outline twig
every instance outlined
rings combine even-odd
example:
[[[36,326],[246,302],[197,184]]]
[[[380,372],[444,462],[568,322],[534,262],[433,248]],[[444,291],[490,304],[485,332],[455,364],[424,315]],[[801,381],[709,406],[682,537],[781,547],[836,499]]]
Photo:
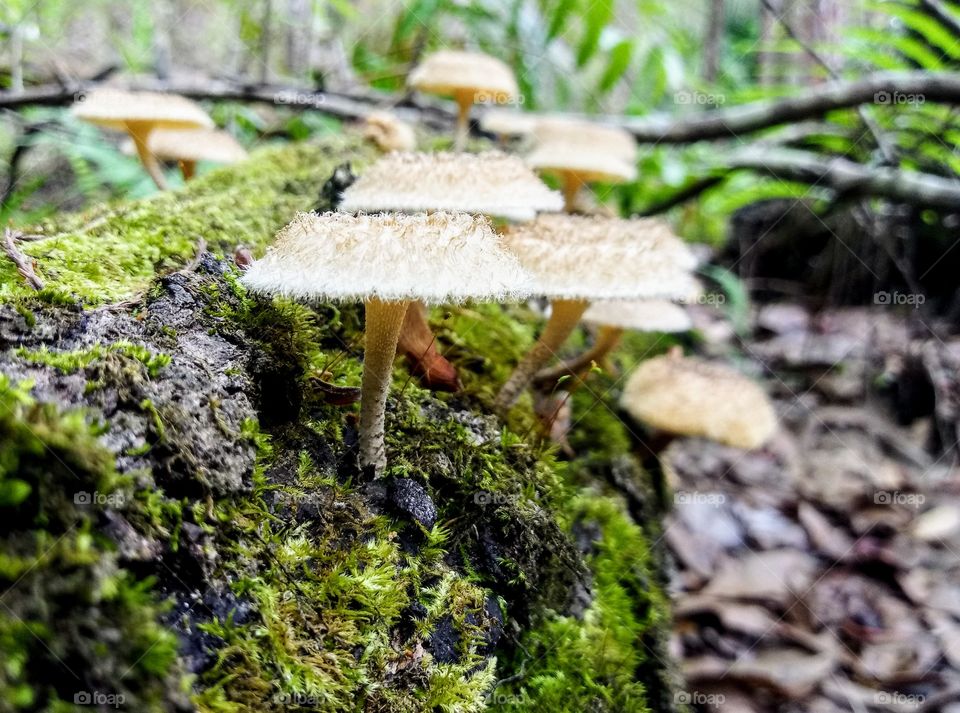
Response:
[[[34,289],[38,291],[44,289],[44,283],[40,277],[36,274],[33,260],[18,250],[15,243],[21,233],[5,227],[4,240],[4,251],[7,256],[16,266],[19,273],[27,283]]]
[[[197,242],[196,251],[194,257],[189,262],[185,264],[182,270],[184,272],[192,272],[196,270],[200,263],[203,255],[206,252],[207,246],[205,239],[200,237]]]

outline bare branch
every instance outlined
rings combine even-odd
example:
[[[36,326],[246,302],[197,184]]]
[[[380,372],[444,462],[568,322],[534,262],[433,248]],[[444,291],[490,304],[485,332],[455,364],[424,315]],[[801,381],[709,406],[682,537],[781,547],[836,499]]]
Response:
[[[9,228],[5,228],[3,248],[6,255],[15,265],[19,273],[27,283],[34,289],[38,291],[44,289],[44,283],[40,277],[36,274],[33,260],[18,250],[16,246],[16,241],[20,233]]]
[[[720,160],[721,165],[736,169],[748,169],[763,172],[784,180],[792,180],[831,188],[846,196],[869,195],[917,205],[947,208],[955,208],[960,202],[960,182],[928,174],[881,167],[869,167],[841,158],[823,157],[812,153],[787,149],[774,149],[768,147],[750,147],[733,152]]]

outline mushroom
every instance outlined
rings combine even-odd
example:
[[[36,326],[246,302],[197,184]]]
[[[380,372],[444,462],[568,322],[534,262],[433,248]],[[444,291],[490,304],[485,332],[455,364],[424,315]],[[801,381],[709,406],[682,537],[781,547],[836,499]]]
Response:
[[[436,153],[392,153],[381,158],[363,173],[343,194],[339,209],[347,212],[402,211],[408,212],[446,210],[460,211],[517,221],[532,220],[538,212],[559,211],[562,207],[562,197],[550,189],[518,158],[501,152],[492,151],[478,154],[444,152]]]
[[[167,187],[160,165],[149,149],[149,139],[152,132],[158,128],[179,129],[213,128],[213,121],[197,104],[181,96],[149,92],[135,92],[112,89],[97,89],[86,95],[72,107],[72,112],[77,118],[103,127],[126,131],[133,140],[137,153],[147,172],[161,190]]]
[[[214,129],[157,129],[151,132],[147,143],[149,152],[160,160],[178,161],[184,180],[189,180],[193,177],[197,161],[207,161],[226,164],[240,162],[248,157],[246,150],[226,131]]]
[[[497,396],[496,408],[502,415],[510,408],[538,372],[568,338],[592,300],[682,298],[692,292],[696,283],[690,273],[697,261],[684,243],[662,222],[654,219],[589,218],[562,214],[541,215],[533,222],[514,227],[505,233],[506,246],[519,257],[522,265],[534,275],[534,291],[551,299],[551,314],[538,341],[516,368]]]
[[[479,154],[433,153],[393,153],[381,158],[344,191],[339,209],[348,212],[402,211],[407,212],[446,210],[466,212],[513,220],[531,220],[538,211],[556,211],[562,207],[562,199],[558,193],[549,189],[519,158],[495,151]],[[422,305],[412,305],[406,316],[397,350],[411,362],[411,369],[429,389],[447,391],[459,390],[460,383],[455,370],[439,353]]]
[[[354,216],[342,213],[310,214],[302,213],[279,233],[276,241],[264,257],[248,268],[241,280],[253,291],[308,301],[364,301],[366,317],[366,342],[361,390],[360,437],[360,464],[380,476],[386,465],[384,436],[385,406],[400,329],[410,301],[459,302],[469,299],[500,300],[528,295],[530,278],[511,254],[507,253],[487,220],[460,213],[439,212],[431,214],[387,214]]]
[[[365,117],[363,128],[363,137],[372,141],[382,150],[386,152],[397,151],[413,151],[416,147],[416,136],[412,127],[402,121],[392,113],[385,111],[374,111]]]
[[[640,301],[609,301],[594,303],[584,313],[581,321],[598,327],[594,344],[580,355],[553,368],[543,370],[536,375],[534,382],[539,385],[552,384],[565,375],[580,376],[594,363],[600,363],[617,345],[625,330],[668,333],[685,332],[693,328],[689,313],[683,307],[665,300],[645,300]]]
[[[563,119],[544,119],[538,121],[534,129],[534,148],[526,158],[528,165],[542,172],[555,174],[562,178],[566,212],[574,212],[575,200],[580,188],[587,182],[623,183],[635,180],[637,175],[635,163],[636,145],[632,135],[621,129],[602,126],[582,121]]]
[[[532,134],[537,122],[536,116],[511,109],[501,109],[493,108],[486,111],[481,115],[479,123],[482,130],[495,135],[501,145],[505,145],[510,138],[528,136]]]
[[[635,420],[673,435],[700,436],[737,448],[754,450],[767,442],[777,429],[777,421],[771,402],[760,386],[732,369],[719,364],[674,353],[646,360],[635,370],[626,383],[620,405]]]
[[[423,92],[454,97],[458,107],[458,115],[454,147],[461,152],[466,146],[469,113],[473,104],[477,102],[502,104],[515,98],[519,92],[516,80],[510,67],[499,59],[480,53],[451,50],[441,50],[430,55],[413,70],[408,78],[408,85]]]

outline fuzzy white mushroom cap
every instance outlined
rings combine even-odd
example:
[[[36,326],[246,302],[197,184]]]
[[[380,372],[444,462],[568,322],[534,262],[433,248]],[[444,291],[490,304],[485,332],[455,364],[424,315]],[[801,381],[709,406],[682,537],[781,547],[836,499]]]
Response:
[[[248,155],[245,149],[226,131],[211,129],[156,129],[150,133],[147,143],[148,150],[156,157],[164,160],[209,161],[219,163],[234,163],[244,160]]]
[[[534,148],[526,158],[528,165],[544,172],[576,174],[582,181],[598,181],[616,183],[633,181],[637,178],[636,159],[636,144],[632,136],[624,130],[570,119],[543,119],[537,122],[533,132]]]
[[[452,95],[470,91],[474,96],[474,103],[504,103],[518,95],[519,90],[513,72],[507,64],[494,57],[481,53],[452,50],[440,50],[426,57],[409,75],[407,83],[418,90],[439,95]]]
[[[608,326],[620,329],[653,332],[675,333],[689,331],[693,326],[689,315],[683,307],[665,300],[644,300],[642,301],[605,301],[592,303],[581,318],[583,322],[599,326]]]
[[[344,193],[339,209],[346,212],[404,211],[411,212],[445,210],[487,215],[517,221],[532,220],[537,212],[558,211],[563,208],[563,199],[559,193],[548,188],[518,157],[492,151],[479,154],[443,152],[439,153],[392,153],[381,158],[361,175]]]
[[[726,366],[693,358],[666,355],[643,361],[627,380],[620,404],[637,421],[673,434],[705,437],[736,448],[753,449],[762,446],[777,430],[777,419],[769,399],[759,385]]]
[[[504,234],[505,246],[519,257],[521,264],[534,275],[534,292],[555,299],[600,300],[682,299],[696,290],[695,280],[690,272],[696,265],[696,259],[689,249],[662,221],[650,218],[626,220],[615,218],[588,217],[563,214],[546,214],[529,223],[509,227]]]
[[[243,274],[242,282],[253,291],[281,295],[305,301],[360,301],[375,298],[385,301],[421,300],[432,303],[457,303],[472,299],[496,301],[522,298],[530,294],[530,276],[521,267],[516,258],[504,250],[501,241],[486,219],[462,213],[439,212],[430,214],[383,214],[355,216],[343,213],[301,213],[279,233],[273,246]]]
[[[197,128],[213,128],[214,122],[197,103],[178,95],[141,91],[127,91],[116,89],[104,88],[92,91],[86,94],[72,106],[71,111],[78,118],[101,126],[122,130],[126,129],[128,123],[150,123],[157,127],[184,129]]]

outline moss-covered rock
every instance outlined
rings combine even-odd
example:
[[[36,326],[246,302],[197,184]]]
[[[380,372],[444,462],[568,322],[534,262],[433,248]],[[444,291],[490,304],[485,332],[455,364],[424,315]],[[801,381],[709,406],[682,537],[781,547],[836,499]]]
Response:
[[[136,710],[269,711],[641,711],[670,709],[661,643],[666,615],[642,474],[628,453],[629,439],[608,403],[585,412],[581,432],[605,441],[591,456],[562,463],[539,439],[530,413],[521,408],[506,429],[489,412],[493,391],[535,336],[536,321],[526,309],[486,305],[434,311],[432,317],[445,351],[464,376],[465,391],[438,397],[423,390],[398,366],[388,405],[389,470],[385,479],[370,482],[356,468],[356,408],[331,403],[325,385],[356,386],[362,366],[362,310],[352,306],[305,306],[247,296],[228,256],[238,243],[261,248],[294,211],[313,207],[326,176],[347,157],[361,165],[369,156],[352,138],[337,138],[330,144],[269,150],[244,165],[210,174],[177,193],[66,217],[43,227],[48,238],[27,244],[49,289],[33,295],[8,265],[0,266],[0,599],[1,699],[10,710],[67,710],[90,702],[105,708],[121,699]],[[211,251],[194,260],[200,238]]]

